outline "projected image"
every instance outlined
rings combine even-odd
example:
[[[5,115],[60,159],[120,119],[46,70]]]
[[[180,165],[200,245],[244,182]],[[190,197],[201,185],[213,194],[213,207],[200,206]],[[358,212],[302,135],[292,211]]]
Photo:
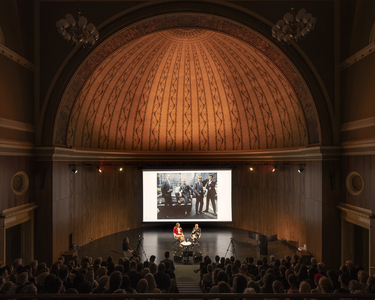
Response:
[[[158,195],[157,199],[158,219],[163,219],[174,218],[182,216],[191,219],[200,219],[204,218],[211,219],[217,219],[217,192],[216,187],[218,183],[217,180],[217,173],[157,173],[157,191]]]
[[[185,219],[189,220],[210,221],[231,221],[231,170],[221,170],[219,171],[144,171],[143,174],[143,221],[169,221]]]

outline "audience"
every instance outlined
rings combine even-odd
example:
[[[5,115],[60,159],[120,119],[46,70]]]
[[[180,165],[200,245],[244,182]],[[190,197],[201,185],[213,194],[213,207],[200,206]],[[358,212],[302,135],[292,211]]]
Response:
[[[170,258],[170,254],[167,250],[162,261],[156,266],[154,254],[151,261],[141,262],[139,258],[120,258],[116,265],[110,255],[104,262],[101,257],[94,260],[90,257],[83,257],[79,264],[75,256],[71,261],[65,261],[64,257],[60,257],[49,269],[45,263],[34,260],[28,265],[23,265],[23,259],[16,259],[12,264],[0,267],[0,294],[24,294],[28,295],[43,294],[79,294],[120,293],[130,294],[139,293],[178,293],[174,263]],[[200,266],[201,279],[200,284],[202,292],[209,293],[254,293],[279,294],[292,293],[307,294],[311,293],[328,294],[361,294],[368,293],[375,294],[375,277],[371,276],[360,266],[356,266],[350,259],[336,271],[327,268],[325,264],[313,258],[307,264],[297,255],[289,256],[279,259],[272,255],[268,258],[264,256],[255,263],[253,257],[247,257],[245,262],[232,257],[227,259],[216,255],[213,263],[207,255]]]

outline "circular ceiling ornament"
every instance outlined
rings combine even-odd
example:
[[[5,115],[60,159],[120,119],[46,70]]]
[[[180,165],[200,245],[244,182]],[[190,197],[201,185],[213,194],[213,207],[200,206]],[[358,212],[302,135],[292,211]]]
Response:
[[[364,186],[364,182],[360,174],[354,171],[348,174],[346,178],[346,187],[350,194],[355,195],[355,196],[360,194],[363,190]]]
[[[16,195],[22,195],[26,193],[29,187],[29,178],[27,174],[25,172],[21,171],[19,172],[17,172],[13,177],[11,181],[11,187],[13,191]]]

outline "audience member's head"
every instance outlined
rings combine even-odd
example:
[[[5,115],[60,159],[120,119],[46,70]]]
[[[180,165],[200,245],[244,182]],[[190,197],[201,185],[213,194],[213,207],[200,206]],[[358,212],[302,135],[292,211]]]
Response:
[[[109,282],[110,289],[114,291],[120,288],[122,280],[122,275],[119,271],[115,271],[110,275]]]
[[[260,293],[261,291],[259,283],[256,282],[252,280],[250,280],[247,285],[248,288],[252,288],[254,289],[256,293]]]
[[[282,282],[281,282],[277,280],[275,280],[272,284],[272,289],[275,294],[279,294],[279,293],[281,294],[285,292],[284,290],[284,286],[283,286]]]
[[[136,290],[137,290],[137,293],[146,293],[148,289],[148,284],[147,280],[143,278],[144,279],[142,279],[138,282]]]
[[[311,291],[311,287],[309,283],[304,281],[303,280],[300,284],[299,289],[299,293],[304,294],[309,294]]]

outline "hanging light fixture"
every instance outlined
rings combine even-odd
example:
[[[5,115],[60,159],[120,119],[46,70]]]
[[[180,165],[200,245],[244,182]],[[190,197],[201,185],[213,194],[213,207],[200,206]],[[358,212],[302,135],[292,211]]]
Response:
[[[78,13],[78,23],[73,16],[69,13],[65,15],[65,19],[62,19],[56,22],[56,26],[58,30],[58,32],[62,35],[64,39],[77,45],[81,44],[85,47],[87,45],[91,46],[95,44],[95,43],[99,38],[99,33],[94,24],[90,23],[88,25],[86,17],[82,16],[80,11]]]
[[[289,44],[292,40],[296,41],[296,42],[306,36],[309,32],[313,30],[316,23],[316,18],[313,17],[311,13],[306,13],[306,9],[300,9],[296,16],[294,16],[294,8],[292,8],[291,13],[289,12],[284,15],[283,19],[279,20],[272,28],[272,36],[280,42]]]

